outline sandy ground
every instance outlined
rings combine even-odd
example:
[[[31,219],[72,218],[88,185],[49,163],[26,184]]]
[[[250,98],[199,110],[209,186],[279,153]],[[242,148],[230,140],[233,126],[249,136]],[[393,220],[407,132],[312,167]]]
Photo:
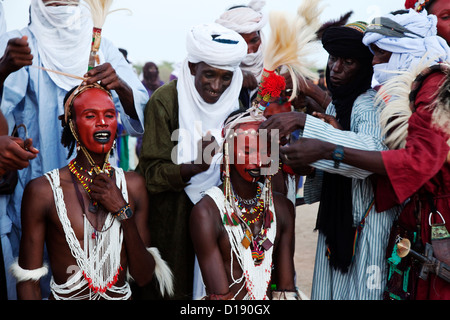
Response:
[[[315,258],[317,237],[318,233],[314,231],[318,208],[318,203],[310,205],[304,204],[296,207],[296,226],[295,253],[294,260],[296,271],[297,281],[297,285],[300,290],[309,297],[310,297]]]

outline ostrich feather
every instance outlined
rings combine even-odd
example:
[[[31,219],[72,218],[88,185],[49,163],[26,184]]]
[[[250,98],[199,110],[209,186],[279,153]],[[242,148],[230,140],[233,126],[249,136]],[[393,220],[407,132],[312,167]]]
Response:
[[[380,121],[385,144],[391,149],[397,149],[404,148],[406,143],[406,138],[408,134],[408,121],[413,112],[411,109],[410,95],[413,83],[422,70],[434,64],[433,59],[429,59],[425,55],[417,66],[408,71],[401,71],[395,72],[397,75],[388,80],[382,87],[378,93],[375,100],[375,104],[381,107]],[[450,135],[450,104],[449,91],[450,85],[449,74],[447,73],[446,80],[438,91],[440,92],[435,101],[429,108],[432,108],[432,125],[446,132]]]

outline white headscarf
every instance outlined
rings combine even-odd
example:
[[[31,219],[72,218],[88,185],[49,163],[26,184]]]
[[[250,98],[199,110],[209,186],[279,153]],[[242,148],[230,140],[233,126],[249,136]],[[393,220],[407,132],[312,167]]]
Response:
[[[393,53],[388,63],[378,64],[374,66],[374,78],[381,84],[385,83],[391,77],[397,75],[397,71],[410,70],[416,66],[422,59],[425,56],[435,62],[450,61],[450,49],[446,41],[437,35],[437,18],[433,15],[428,15],[425,10],[419,13],[410,8],[408,13],[395,15],[389,14],[385,16],[413,32],[423,37],[423,38],[407,33],[408,37],[393,37],[370,31],[370,28],[367,30],[363,39],[363,43],[367,46],[373,43],[382,49]],[[376,18],[372,24],[376,24]]]
[[[237,33],[218,24],[205,24],[196,26],[189,30],[187,37],[187,46],[188,56],[181,67],[177,85],[179,109],[179,123],[180,127],[177,157],[177,164],[192,162],[197,156],[197,142],[209,131],[220,145],[222,141],[221,129],[224,121],[229,114],[239,108],[239,94],[241,89],[243,78],[239,65],[247,52],[247,45],[244,39]],[[215,68],[233,71],[233,77],[230,85],[225,91],[217,102],[213,104],[206,103],[195,88],[195,78],[190,72],[188,62],[194,63],[203,62]],[[190,185],[184,189],[194,204],[200,200],[203,192],[211,187],[220,184],[220,173],[219,166],[222,155],[218,154],[213,158],[211,166],[208,170],[191,178]]]
[[[91,15],[87,6],[80,1],[80,5],[54,6],[45,6],[42,0],[31,0],[31,21],[29,28],[37,40],[37,48],[43,67],[53,70],[60,71],[82,77],[87,72],[88,68],[89,55],[91,46],[93,25]],[[79,84],[80,80],[50,72],[49,76],[55,83],[59,87],[68,91]]]
[[[265,49],[265,40],[262,31],[263,27],[267,24],[267,16],[263,14],[262,9],[265,5],[266,1],[262,0],[253,0],[245,7],[238,7],[224,12],[215,22],[241,34],[246,34],[260,31],[261,43],[257,52],[247,54],[247,55],[241,64],[241,69],[245,72],[249,72],[253,74],[259,82],[262,73],[264,60],[263,56]]]

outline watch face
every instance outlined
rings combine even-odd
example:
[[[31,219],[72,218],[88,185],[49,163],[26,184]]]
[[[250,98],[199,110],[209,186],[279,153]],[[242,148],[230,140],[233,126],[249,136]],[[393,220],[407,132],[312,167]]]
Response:
[[[334,160],[341,161],[344,159],[344,151],[342,146],[336,146],[336,147],[334,151],[332,156]]]
[[[131,209],[131,208],[128,207],[125,211],[125,214],[127,218],[130,218],[131,217],[133,213]]]

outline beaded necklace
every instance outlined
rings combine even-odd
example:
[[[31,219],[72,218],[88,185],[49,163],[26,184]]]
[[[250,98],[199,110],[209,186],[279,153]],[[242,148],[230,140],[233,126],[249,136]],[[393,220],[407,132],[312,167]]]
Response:
[[[249,225],[255,223],[261,219],[262,213],[264,209],[264,200],[261,196],[262,192],[259,184],[257,187],[257,192],[255,198],[250,200],[243,199],[239,197],[236,193],[234,193],[236,202],[238,207],[242,213],[241,218]],[[253,205],[250,209],[246,207],[246,202],[241,200],[246,200],[247,202],[251,201]],[[250,220],[245,214],[246,214],[252,217]],[[256,206],[253,204],[257,203]]]
[[[92,204],[92,207],[90,204],[89,211],[96,213],[98,209],[98,204],[96,201],[92,201],[92,199],[90,195],[91,191],[88,184],[87,183],[91,184],[93,182],[93,178],[88,177],[83,175],[77,170],[76,166],[80,168],[80,170],[86,172],[90,175],[92,175],[92,172],[96,170],[95,169],[94,167],[89,171],[84,170],[82,167],[78,166],[74,158],[69,164],[68,167],[70,172],[76,177],[87,193]],[[112,177],[113,171],[111,166],[109,162],[104,165],[103,170],[107,173],[109,177]]]

